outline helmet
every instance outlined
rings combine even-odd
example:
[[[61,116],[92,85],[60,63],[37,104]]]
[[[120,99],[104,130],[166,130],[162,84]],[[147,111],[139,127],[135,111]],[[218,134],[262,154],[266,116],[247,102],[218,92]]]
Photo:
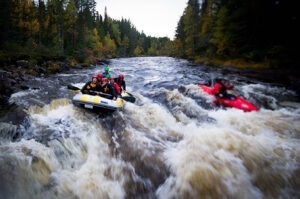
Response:
[[[106,78],[102,78],[102,82],[108,82],[108,79]]]
[[[103,74],[102,73],[98,73],[97,76],[98,78],[102,78],[103,76]]]
[[[111,77],[110,74],[106,75],[107,80],[108,79],[112,78]]]
[[[119,77],[120,79],[124,79],[124,75],[122,74],[120,74]]]
[[[105,72],[109,72],[109,68],[107,67],[105,67],[104,70]]]
[[[96,78],[97,80],[97,75],[93,75],[92,78],[92,79]]]

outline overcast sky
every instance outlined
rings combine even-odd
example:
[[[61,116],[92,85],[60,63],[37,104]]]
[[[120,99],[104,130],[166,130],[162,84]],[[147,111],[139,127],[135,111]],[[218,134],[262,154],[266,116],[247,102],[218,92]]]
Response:
[[[97,11],[104,17],[104,8],[107,7],[107,12],[108,16],[114,19],[121,20],[122,18],[129,19],[139,32],[144,32],[147,36],[162,37],[166,36],[172,39],[174,38],[176,28],[180,17],[182,16],[188,0],[96,0],[97,4]]]

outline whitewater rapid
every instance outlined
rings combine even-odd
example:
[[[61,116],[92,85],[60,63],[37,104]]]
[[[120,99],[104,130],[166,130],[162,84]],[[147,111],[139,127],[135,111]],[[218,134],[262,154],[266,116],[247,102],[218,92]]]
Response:
[[[195,66],[186,61],[169,58],[131,58],[129,59],[113,59],[110,65],[111,70],[124,73],[127,81],[128,89],[137,99],[136,103],[126,103],[123,110],[107,115],[96,114],[73,105],[70,99],[73,95],[65,86],[72,80],[75,85],[82,85],[90,75],[102,70],[102,66],[84,71],[74,72],[51,77],[60,87],[55,89],[45,90],[45,92],[54,93],[51,97],[38,96],[39,103],[34,103],[34,95],[30,92],[17,93],[11,96],[11,101],[24,105],[29,116],[29,126],[23,129],[21,138],[15,141],[3,137],[0,142],[0,182],[0,198],[171,198],[300,198],[300,177],[300,108],[280,105],[281,100],[294,99],[295,93],[283,87],[255,81],[245,84],[243,77],[235,76],[236,91],[262,108],[257,112],[244,112],[240,110],[216,108],[212,106],[213,99],[200,91],[195,82],[204,82],[211,74],[220,75]],[[65,95],[55,94],[64,91]]]

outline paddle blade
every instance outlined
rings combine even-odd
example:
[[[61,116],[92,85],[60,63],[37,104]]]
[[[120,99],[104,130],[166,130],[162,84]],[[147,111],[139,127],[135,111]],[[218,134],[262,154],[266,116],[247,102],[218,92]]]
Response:
[[[132,96],[125,96],[127,97],[123,97],[121,98],[128,102],[134,103],[136,99]]]
[[[121,97],[123,98],[121,99],[123,99],[128,102],[134,103],[136,99],[135,98],[131,93],[126,92],[126,95]]]
[[[67,88],[70,90],[79,90],[81,89],[77,87],[72,85],[67,85]]]

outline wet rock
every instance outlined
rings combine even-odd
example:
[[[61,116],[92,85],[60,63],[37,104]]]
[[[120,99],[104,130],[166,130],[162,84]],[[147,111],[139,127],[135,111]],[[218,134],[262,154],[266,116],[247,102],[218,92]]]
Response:
[[[45,68],[41,66],[36,65],[34,69],[38,74],[45,74],[46,72]]]
[[[22,107],[17,106],[13,105],[8,108],[1,111],[0,118],[0,137],[6,139],[13,141],[18,139],[21,138],[24,132],[29,126],[29,119],[28,114],[24,111]]]
[[[18,125],[9,124],[11,123],[0,122],[0,135],[1,139],[7,140],[11,140],[16,136],[18,127],[16,126]]]
[[[11,106],[3,110],[2,111],[2,117],[0,118],[0,122],[4,122],[13,124],[14,125],[20,125],[24,123],[28,116],[28,114],[24,111],[23,107],[18,106],[14,105]]]
[[[5,109],[10,105],[8,101],[11,95],[15,92],[22,90],[29,90],[29,86],[25,85],[28,80],[32,79],[32,76],[25,73],[22,69],[22,68],[13,69],[15,70],[10,69],[10,71],[0,70],[0,82],[1,80],[0,89],[1,90],[0,97],[0,107],[1,109]]]
[[[17,62],[17,66],[24,68],[28,68],[29,66],[29,61],[25,60],[18,60]]]
[[[14,91],[13,86],[16,83],[9,77],[11,77],[11,73],[6,71],[1,70],[0,73],[0,82],[1,80],[0,88],[1,92],[0,97],[0,107],[1,109],[5,108],[8,104],[8,101],[9,97],[13,92]]]

